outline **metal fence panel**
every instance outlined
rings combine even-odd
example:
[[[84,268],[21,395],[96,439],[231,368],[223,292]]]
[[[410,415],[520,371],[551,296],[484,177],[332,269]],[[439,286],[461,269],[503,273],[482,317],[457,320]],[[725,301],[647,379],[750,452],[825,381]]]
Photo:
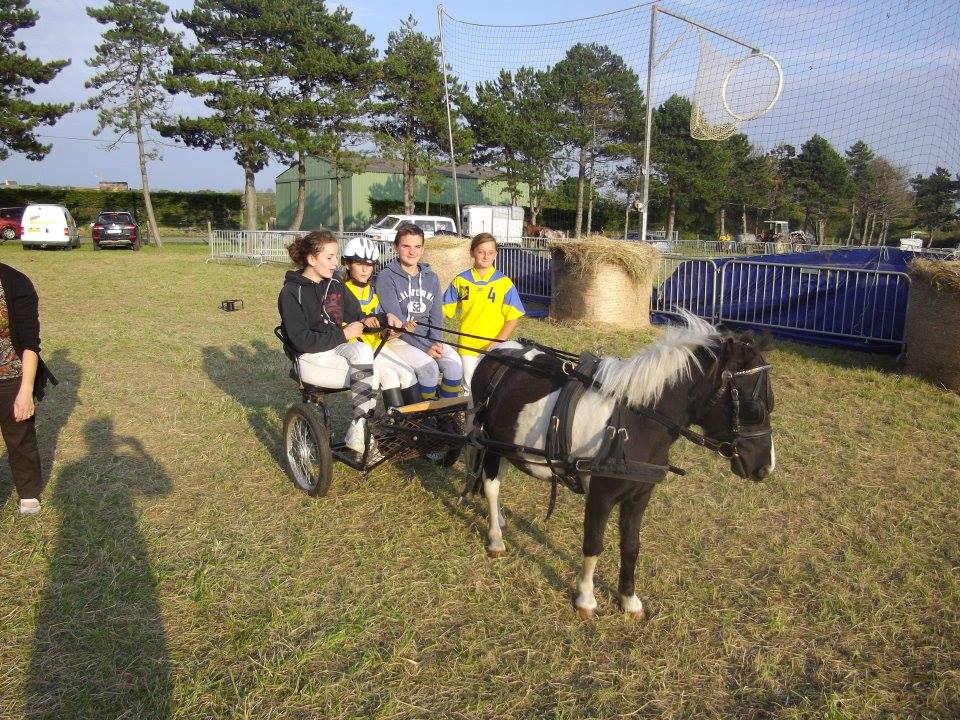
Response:
[[[763,328],[800,331],[820,335],[903,345],[903,312],[910,282],[908,275],[902,272],[794,264],[768,263],[750,260],[730,260],[719,269],[719,289],[715,303],[715,320]]]
[[[903,316],[893,310],[904,306],[910,278],[901,272],[766,262],[747,258],[715,260],[708,255],[754,249],[745,244],[713,241],[674,241],[669,244],[691,252],[664,254],[653,282],[650,310],[655,313],[676,314],[681,308],[712,322],[726,322],[753,327],[792,331],[899,345],[903,345]],[[511,278],[524,301],[549,305],[552,296],[551,257],[547,239],[523,238],[517,243],[502,243],[497,262],[498,269]],[[215,230],[211,239],[211,259],[288,264],[287,246],[303,232]],[[392,243],[380,242],[380,268],[396,256]],[[341,252],[348,239],[363,233],[345,233],[338,235]],[[834,249],[818,245],[817,250]]]

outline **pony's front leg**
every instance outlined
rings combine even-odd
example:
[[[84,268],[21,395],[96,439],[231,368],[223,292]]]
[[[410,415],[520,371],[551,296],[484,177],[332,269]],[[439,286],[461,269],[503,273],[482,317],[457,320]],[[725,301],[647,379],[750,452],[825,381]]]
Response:
[[[593,592],[594,588],[593,578],[598,558],[603,548],[603,536],[613,503],[613,494],[603,492],[604,488],[594,480],[587,495],[584,520],[583,559],[581,571],[578,577],[578,593],[575,603],[579,617],[584,620],[592,619],[597,607],[597,602]]]
[[[639,527],[653,488],[653,484],[648,484],[637,495],[621,504],[619,525],[620,531],[620,566],[618,590],[621,608],[627,617],[638,620],[646,619],[642,601],[635,595],[635,570],[639,549]]]
[[[495,558],[506,555],[506,549],[502,535],[502,529],[505,524],[500,511],[499,501],[500,479],[504,474],[506,461],[499,457],[495,466],[496,471],[493,477],[489,477],[485,468],[483,485],[484,489],[484,494],[487,500],[489,513],[489,519],[488,542],[486,548],[488,557]]]

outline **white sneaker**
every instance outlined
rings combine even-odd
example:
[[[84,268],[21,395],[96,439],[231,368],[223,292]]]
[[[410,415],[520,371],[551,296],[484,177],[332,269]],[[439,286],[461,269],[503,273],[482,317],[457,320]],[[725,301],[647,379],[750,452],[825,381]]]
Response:
[[[344,443],[346,448],[353,451],[359,455],[362,455],[365,449],[365,443],[364,434],[365,422],[363,418],[353,420],[350,424],[344,437]]]
[[[39,499],[20,499],[19,501],[18,510],[20,515],[31,515],[39,513],[41,507]]]

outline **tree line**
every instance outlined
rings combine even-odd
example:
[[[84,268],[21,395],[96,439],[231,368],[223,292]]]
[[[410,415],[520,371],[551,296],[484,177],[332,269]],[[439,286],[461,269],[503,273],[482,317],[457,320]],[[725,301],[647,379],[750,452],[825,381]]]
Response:
[[[205,151],[215,147],[231,152],[244,177],[246,225],[255,228],[255,175],[275,159],[298,167],[297,207],[292,227],[299,230],[304,214],[307,158],[327,160],[336,180],[338,229],[343,230],[342,180],[361,169],[372,150],[402,162],[404,210],[413,212],[416,180],[437,188],[437,168],[447,163],[448,146],[444,75],[438,40],[419,31],[412,15],[390,34],[382,58],[372,38],[343,6],[331,9],[321,0],[195,0],[192,8],[174,12],[158,0],[109,0],[86,13],[105,28],[87,63],[95,72],[85,85],[92,92],[79,107],[98,111],[96,134],[108,129],[136,140],[145,207],[152,236],[159,237],[149,191],[148,162],[159,158],[150,131]],[[824,242],[829,237],[860,243],[884,243],[894,230],[920,225],[932,235],[956,222],[960,180],[944,168],[914,177],[860,140],[842,154],[817,133],[797,148],[787,144],[762,152],[742,133],[720,142],[696,141],[689,134],[690,101],[674,95],[654,110],[650,218],[670,232],[677,227],[717,234],[755,231],[765,219],[789,219]],[[629,227],[631,205],[641,191],[645,98],[637,75],[622,58],[603,44],[573,45],[562,59],[547,69],[519,68],[470,89],[448,71],[455,160],[487,167],[517,203],[526,195],[532,223],[537,224],[545,207],[567,210],[576,236],[603,225]],[[28,99],[36,86],[50,82],[69,60],[44,63],[30,57],[14,33],[38,22],[27,0],[0,0],[0,57],[8,72],[0,74],[0,160],[13,151],[39,161],[51,150],[35,134],[73,109],[73,104],[35,103]],[[199,99],[206,109],[196,116],[173,115],[170,100],[177,93]],[[168,29],[167,17],[190,34]]]

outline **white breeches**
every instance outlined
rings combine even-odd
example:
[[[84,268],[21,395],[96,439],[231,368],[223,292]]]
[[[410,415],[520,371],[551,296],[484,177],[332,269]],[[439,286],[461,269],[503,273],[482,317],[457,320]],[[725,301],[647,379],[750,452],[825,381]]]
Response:
[[[483,356],[481,355],[472,355],[460,354],[460,357],[463,369],[463,382],[465,394],[471,394],[471,384],[473,375],[475,370]]]
[[[405,342],[398,337],[387,343],[384,350],[389,349],[392,354],[414,371],[424,396],[431,396],[438,391],[442,374],[443,382],[439,389],[440,397],[451,397],[459,394],[462,380],[462,366],[460,357],[451,346],[441,343],[443,354],[439,359],[433,359],[424,351]]]
[[[376,402],[376,391],[380,386],[380,379],[374,363],[373,349],[365,343],[344,343],[331,350],[318,353],[309,353],[300,355],[298,361],[301,380],[305,383],[328,388],[351,388],[351,397],[355,410],[364,414],[374,409]]]
[[[408,388],[414,385],[418,382],[416,374],[413,369],[398,356],[388,343],[382,347],[374,360],[374,367],[379,376],[381,389]]]

